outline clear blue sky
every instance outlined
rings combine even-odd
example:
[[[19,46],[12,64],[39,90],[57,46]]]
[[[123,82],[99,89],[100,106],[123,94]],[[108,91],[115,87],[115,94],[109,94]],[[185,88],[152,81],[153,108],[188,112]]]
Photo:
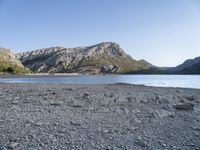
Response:
[[[55,46],[73,47],[90,45],[106,41],[114,41],[121,45],[122,48],[135,59],[139,59],[143,58],[152,63],[159,66],[175,66],[183,62],[185,59],[200,56],[200,0],[0,0],[0,47],[4,47],[12,49],[16,53],[22,51]]]

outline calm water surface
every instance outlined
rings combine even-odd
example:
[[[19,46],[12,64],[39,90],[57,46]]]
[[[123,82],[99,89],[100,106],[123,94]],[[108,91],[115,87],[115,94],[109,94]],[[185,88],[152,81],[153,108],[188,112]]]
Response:
[[[108,75],[104,76],[56,76],[36,77],[18,77],[0,78],[0,82],[11,83],[43,83],[64,84],[108,84],[123,83],[136,84],[140,84],[149,86],[170,87],[177,87],[192,88],[196,88],[200,89],[200,75]]]

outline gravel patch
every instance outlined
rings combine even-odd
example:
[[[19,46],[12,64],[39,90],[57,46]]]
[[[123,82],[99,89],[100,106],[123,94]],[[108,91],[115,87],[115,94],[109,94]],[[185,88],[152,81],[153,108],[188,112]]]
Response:
[[[200,150],[200,90],[191,89],[169,88],[163,88],[140,86],[126,84],[106,85],[64,85],[42,84],[10,84],[0,83],[0,150],[14,149],[17,150],[56,150],[58,149],[69,150],[134,150]]]

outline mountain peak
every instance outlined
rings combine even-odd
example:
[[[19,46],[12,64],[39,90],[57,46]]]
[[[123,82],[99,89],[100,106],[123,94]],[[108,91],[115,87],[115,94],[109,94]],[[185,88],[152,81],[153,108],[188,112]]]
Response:
[[[129,72],[140,69],[143,65],[138,62],[125,53],[121,47],[117,43],[111,42],[104,42],[88,47],[65,48],[59,48],[55,47],[44,49],[23,53],[17,54],[17,58],[27,67],[34,71],[39,72],[47,72],[51,71],[60,72],[65,72],[94,73],[120,73]]]

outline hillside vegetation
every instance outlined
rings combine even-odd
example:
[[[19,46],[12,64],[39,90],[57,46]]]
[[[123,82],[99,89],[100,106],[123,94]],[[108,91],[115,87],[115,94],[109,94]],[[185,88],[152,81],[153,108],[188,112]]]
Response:
[[[26,74],[32,72],[30,70],[24,67],[19,66],[12,64],[8,62],[2,61],[0,61],[0,74],[6,73],[17,74]]]

